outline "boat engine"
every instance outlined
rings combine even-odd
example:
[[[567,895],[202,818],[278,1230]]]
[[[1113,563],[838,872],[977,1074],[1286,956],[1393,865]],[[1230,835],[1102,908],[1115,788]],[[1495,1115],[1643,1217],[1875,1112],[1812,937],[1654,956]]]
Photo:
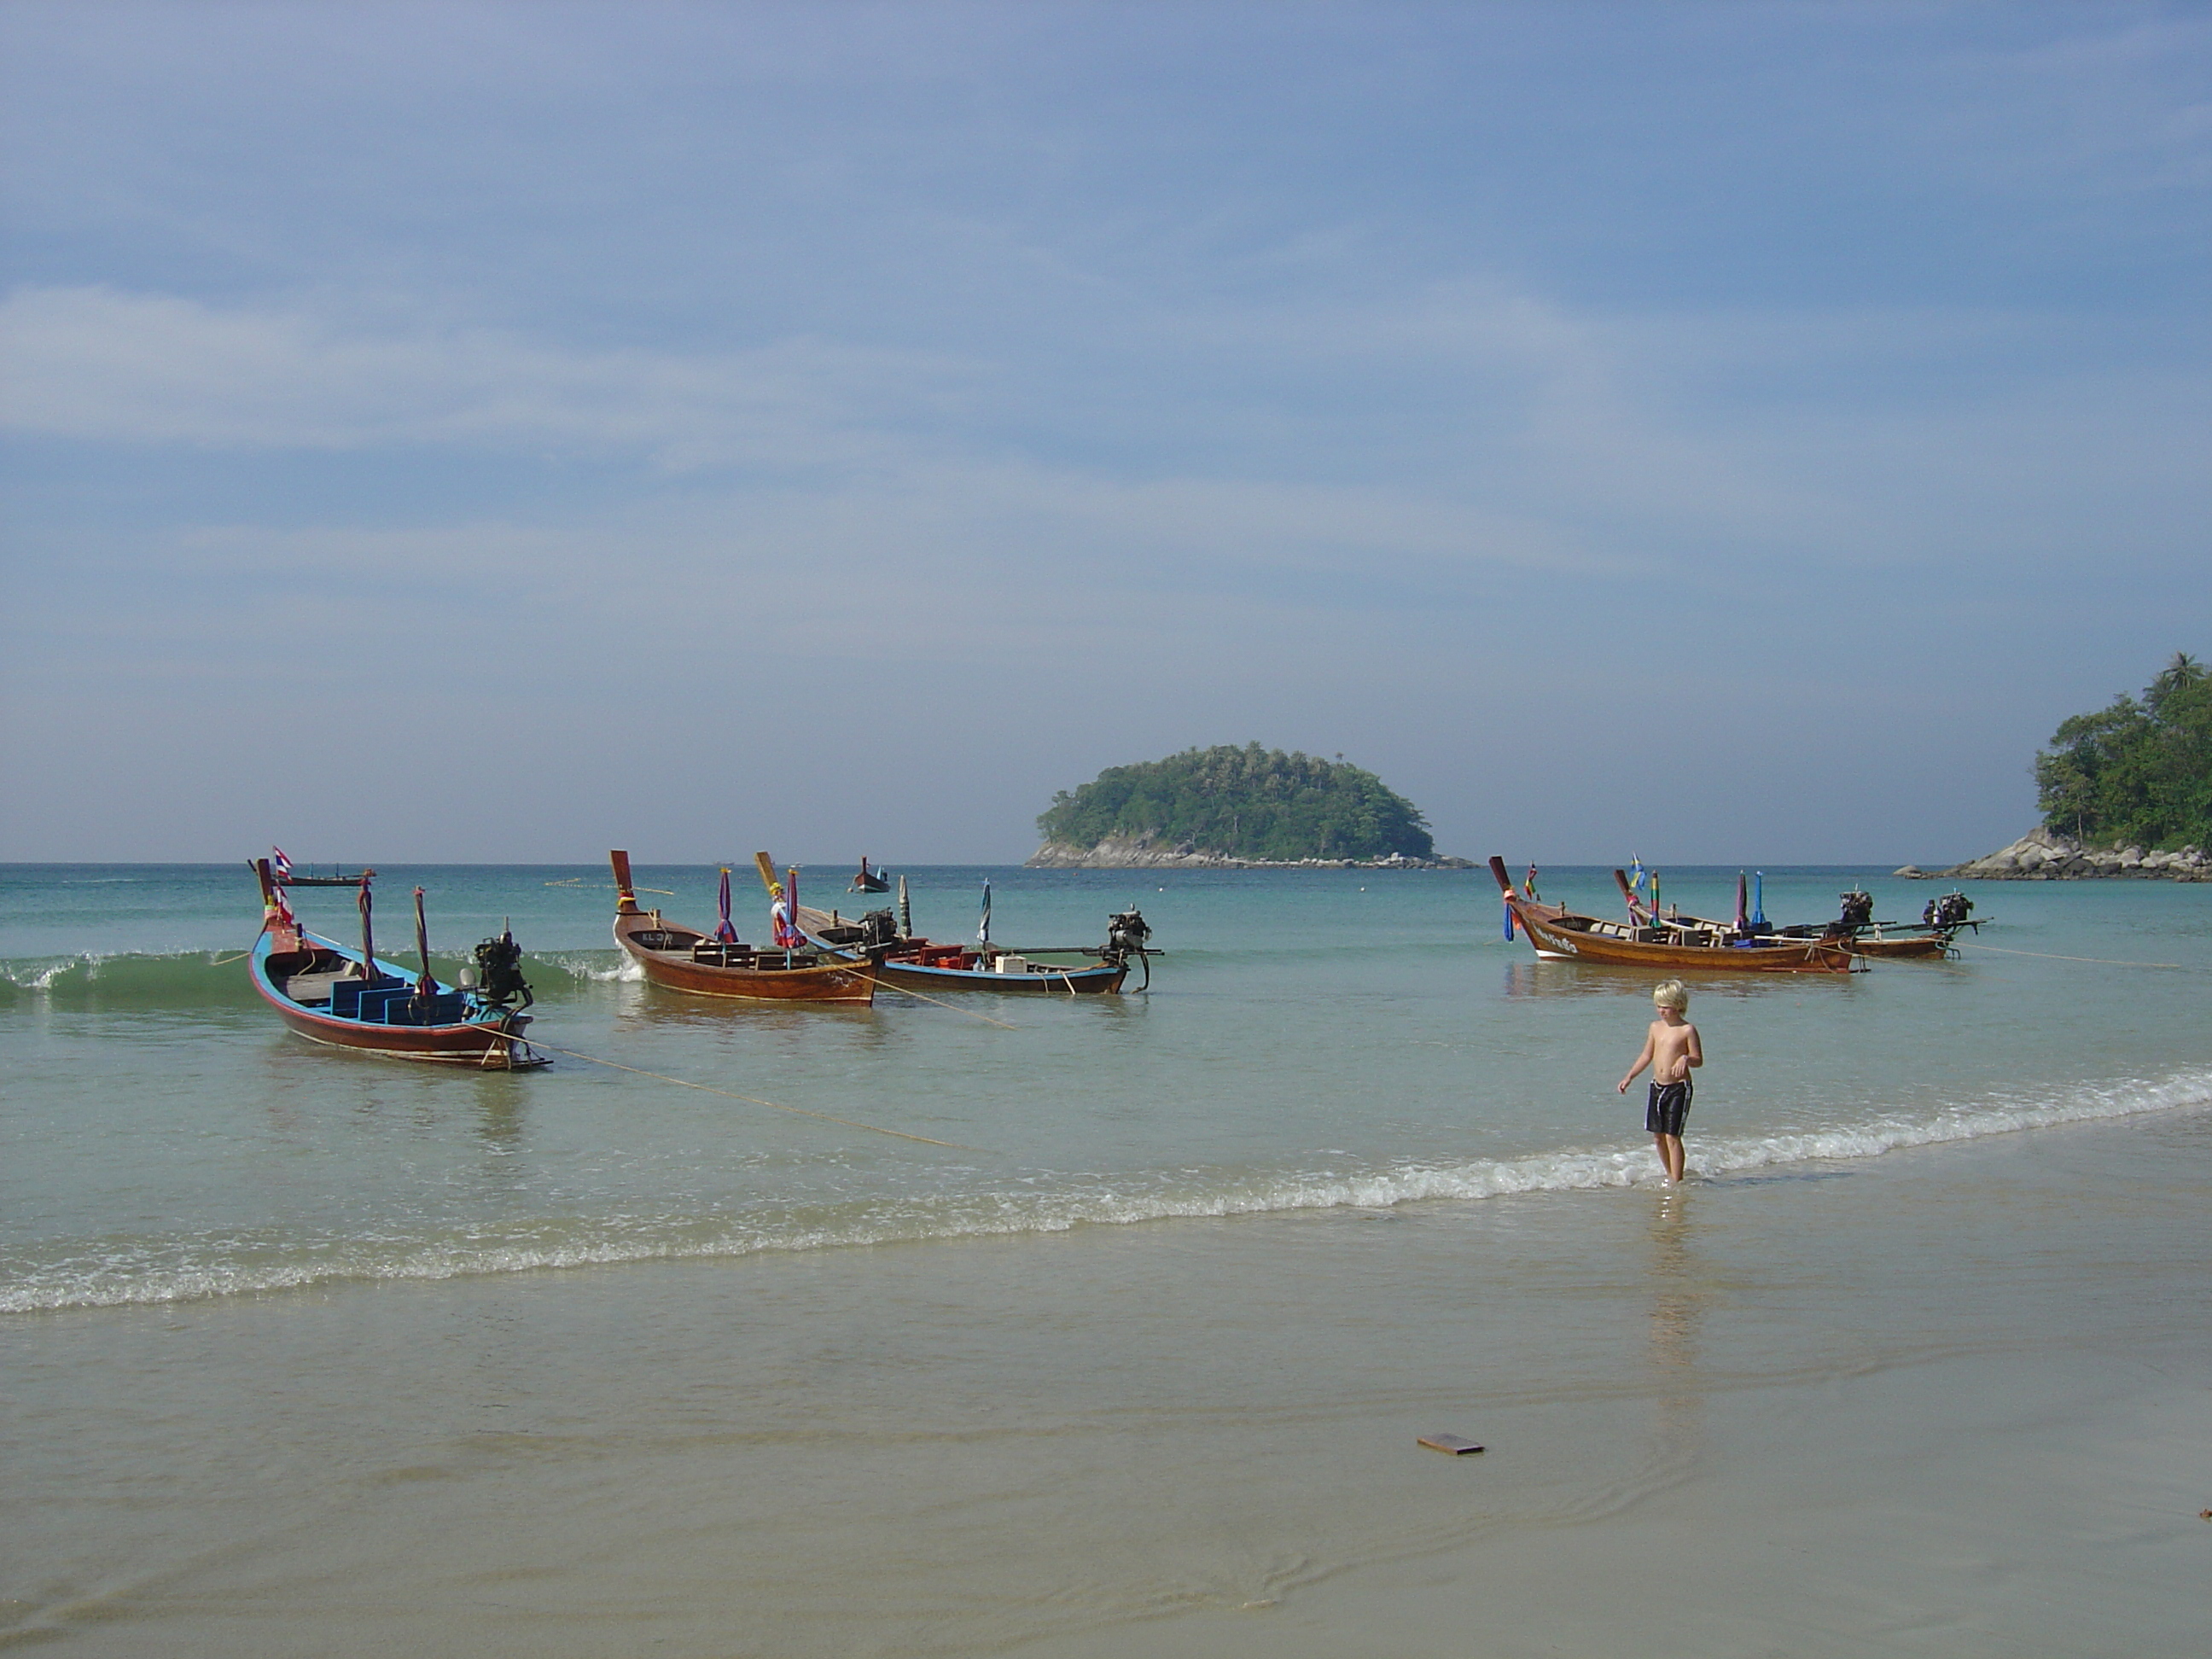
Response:
[[[1923,914],[1923,923],[1934,927],[1955,929],[1966,924],[1973,908],[1973,902],[1962,892],[1953,892],[1930,901]]]
[[[864,948],[884,946],[892,944],[898,936],[896,918],[892,910],[887,908],[867,912],[860,920],[859,944]]]
[[[472,955],[480,975],[482,995],[486,1003],[498,1007],[514,1002],[528,1007],[535,999],[520,970],[522,951],[507,931],[503,935],[481,942]]]
[[[1871,896],[1863,890],[1855,890],[1840,895],[1842,908],[1838,924],[1842,931],[1851,932],[1868,927],[1871,923],[1874,904]]]
[[[1109,918],[1106,956],[1121,957],[1133,954],[1143,955],[1152,931],[1139,911],[1113,914]]]

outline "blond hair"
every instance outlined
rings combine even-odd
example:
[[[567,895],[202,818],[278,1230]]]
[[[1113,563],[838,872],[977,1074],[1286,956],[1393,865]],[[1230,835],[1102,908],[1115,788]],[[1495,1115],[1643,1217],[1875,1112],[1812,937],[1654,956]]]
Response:
[[[1679,1012],[1686,1011],[1689,1001],[1689,993],[1680,979],[1668,979],[1654,987],[1652,998],[1655,1006],[1672,1009]]]

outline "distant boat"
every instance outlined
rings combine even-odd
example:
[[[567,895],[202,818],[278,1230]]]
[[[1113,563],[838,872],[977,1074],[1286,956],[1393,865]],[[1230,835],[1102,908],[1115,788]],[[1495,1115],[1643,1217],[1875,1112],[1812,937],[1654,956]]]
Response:
[[[755,1001],[870,1005],[877,982],[874,964],[863,957],[857,960],[815,948],[792,949],[751,945],[665,921],[657,910],[645,911],[637,905],[627,851],[615,850],[610,855],[618,896],[613,929],[616,943],[638,963],[650,982],[696,994]]]
[[[1013,950],[980,940],[972,944],[939,943],[902,931],[890,909],[874,911],[855,921],[802,905],[799,921],[811,943],[854,960],[863,957],[875,961],[878,982],[891,988],[924,991],[966,988],[1048,995],[1116,993],[1121,989],[1133,961],[1143,962],[1146,984],[1149,984],[1149,927],[1136,910],[1111,917],[1107,944],[1102,948]],[[1073,963],[1042,960],[1048,957],[1076,957]]]
[[[359,891],[363,938],[359,950],[304,929],[290,909],[268,860],[255,860],[265,907],[263,929],[249,957],[251,978],[257,990],[295,1033],[320,1044],[383,1057],[499,1070],[530,1070],[549,1063],[522,1039],[531,996],[519,970],[520,952],[507,933],[479,946],[476,957],[483,983],[450,988],[429,974],[421,889],[416,890],[417,940],[422,960],[420,971],[406,970],[374,955],[371,889],[374,871],[364,870],[353,880]]]
[[[890,891],[890,882],[887,877],[879,871],[872,870],[867,857],[864,854],[860,860],[860,867],[847,890],[854,892],[879,893]]]
[[[1747,939],[1729,925],[1695,917],[1653,915],[1638,908],[1627,924],[1583,915],[1516,892],[1502,858],[1493,855],[1488,864],[1502,890],[1509,913],[1540,957],[1672,970],[1733,972],[1850,972],[1855,949],[1849,942],[1823,939]]]

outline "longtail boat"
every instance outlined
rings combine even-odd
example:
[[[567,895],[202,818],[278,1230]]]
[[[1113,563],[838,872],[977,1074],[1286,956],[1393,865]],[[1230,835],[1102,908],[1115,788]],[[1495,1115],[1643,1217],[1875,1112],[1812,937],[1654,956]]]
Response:
[[[1778,942],[1815,938],[1846,945],[1856,956],[1889,960],[1942,960],[1952,956],[1956,933],[1980,926],[1971,916],[1973,902],[1962,893],[1949,893],[1929,902],[1918,925],[1874,921],[1875,901],[1869,892],[1856,887],[1839,895],[1840,915],[1828,922],[1770,927],[1757,906],[1747,918],[1742,874],[1739,872],[1736,932],[1744,938],[1765,938]],[[1647,915],[1622,872],[1613,873],[1633,919],[1642,921]]]
[[[1727,925],[1693,917],[1655,917],[1639,908],[1627,923],[1599,919],[1545,902],[1516,889],[1502,858],[1492,855],[1488,865],[1503,893],[1509,916],[1527,936],[1540,957],[1659,969],[1718,972],[1852,972],[1854,949],[1846,942],[1824,939],[1773,940],[1769,938],[1746,939]]]
[[[882,871],[872,868],[868,859],[864,854],[860,859],[859,867],[847,890],[852,892],[882,893],[890,891],[890,881]]]
[[[1945,959],[1954,955],[1956,933],[1966,929],[1978,930],[1980,922],[1972,917],[1972,901],[1961,892],[1948,893],[1929,902],[1917,930],[1911,925],[1871,921],[1871,901],[1864,893],[1856,891],[1842,896],[1848,916],[1856,915],[1859,923],[1852,933],[1852,948],[1862,955],[1883,959]],[[1904,931],[1893,934],[1889,929],[1901,927]]]
[[[321,1044],[379,1056],[495,1070],[531,1070],[547,1064],[521,1037],[532,998],[520,971],[520,951],[508,933],[477,946],[475,969],[481,982],[447,987],[430,975],[422,889],[416,889],[416,934],[422,968],[412,973],[376,956],[373,932],[372,869],[355,878],[363,937],[359,950],[308,931],[299,923],[266,858],[254,862],[263,894],[264,922],[248,961],[253,986],[294,1033]]]
[[[875,965],[865,957],[852,960],[803,945],[757,946],[743,944],[728,925],[726,872],[723,886],[724,924],[711,933],[678,926],[637,905],[628,852],[616,849],[610,855],[618,896],[613,928],[616,943],[639,963],[649,982],[696,994],[756,1001],[867,1005],[872,1001],[876,981]]]
[[[823,949],[851,957],[863,954],[876,960],[878,982],[892,988],[926,991],[963,988],[1044,995],[1117,993],[1122,988],[1133,958],[1142,962],[1148,988],[1150,928],[1138,911],[1117,914],[1109,919],[1108,943],[1102,948],[1011,950],[981,940],[972,945],[937,943],[903,929],[890,909],[872,911],[855,921],[802,905],[797,914],[809,939]],[[1067,964],[1039,959],[1053,956],[1083,958]]]

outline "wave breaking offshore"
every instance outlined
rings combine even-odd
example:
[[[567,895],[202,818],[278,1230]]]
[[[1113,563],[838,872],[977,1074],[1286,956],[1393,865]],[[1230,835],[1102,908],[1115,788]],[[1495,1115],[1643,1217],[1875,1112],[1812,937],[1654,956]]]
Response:
[[[256,1002],[241,948],[225,951],[199,950],[164,952],[78,952],[0,959],[0,1004],[40,996],[65,1006],[78,1004],[154,1011],[252,1005]],[[635,964],[617,951],[568,951],[525,957],[523,970],[541,995],[642,977]],[[469,961],[466,957],[433,951],[432,971],[449,982]],[[380,957],[392,960],[392,946],[380,940]]]
[[[660,1260],[730,1257],[969,1237],[1063,1232],[1079,1227],[1398,1206],[1644,1186],[1657,1182],[1659,1168],[1648,1146],[1558,1149],[1516,1158],[1401,1164],[1370,1170],[1255,1175],[1181,1171],[1133,1176],[1122,1184],[1093,1181],[899,1200],[878,1196],[802,1210],[764,1206],[750,1216],[612,1217],[526,1223],[499,1238],[478,1225],[446,1237],[295,1241],[223,1235],[65,1248],[45,1262],[16,1258],[0,1266],[0,1314],[161,1304],[376,1282],[439,1279]],[[1694,1141],[1690,1170],[1707,1178],[1763,1169],[1851,1159],[2062,1125],[2212,1106],[2212,1072],[2190,1071],[2160,1079],[2083,1086],[2056,1099],[1996,1099],[1916,1118],[1898,1115],[1786,1133],[1715,1137]]]

